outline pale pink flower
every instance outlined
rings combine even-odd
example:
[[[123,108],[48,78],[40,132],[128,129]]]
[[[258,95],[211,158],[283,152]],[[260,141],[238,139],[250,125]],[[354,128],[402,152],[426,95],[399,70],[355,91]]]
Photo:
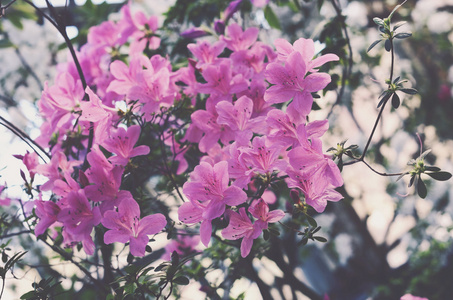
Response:
[[[144,256],[146,247],[149,241],[148,235],[158,234],[165,227],[167,223],[165,216],[161,214],[153,214],[140,219],[140,208],[136,201],[131,197],[122,200],[118,207],[117,211],[113,210],[107,211],[102,219],[102,223],[108,230],[104,235],[104,243],[109,244],[116,242],[125,243],[130,242],[130,251],[132,255],[141,257]]]

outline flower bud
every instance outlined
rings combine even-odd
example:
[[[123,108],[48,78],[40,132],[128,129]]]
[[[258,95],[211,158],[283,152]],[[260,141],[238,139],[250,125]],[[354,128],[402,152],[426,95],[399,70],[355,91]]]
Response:
[[[204,36],[208,35],[209,33],[203,29],[199,27],[193,27],[181,33],[180,34],[181,37],[185,38],[189,38],[193,39]]]

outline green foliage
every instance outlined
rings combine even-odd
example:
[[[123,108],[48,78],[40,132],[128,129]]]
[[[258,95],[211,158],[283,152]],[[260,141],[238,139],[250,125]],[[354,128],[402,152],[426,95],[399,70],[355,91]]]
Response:
[[[266,20],[271,27],[277,29],[281,30],[281,27],[279,19],[271,7],[272,6],[267,5],[264,10],[264,15],[266,19]]]
[[[41,300],[50,299],[54,298],[52,296],[59,287],[60,282],[53,282],[55,279],[51,277],[46,279],[42,279],[39,283],[34,283],[32,284],[33,290],[26,293],[22,295],[20,299],[29,300]]]
[[[22,21],[25,19],[32,20],[37,20],[38,18],[34,8],[27,4],[27,3],[20,1],[18,1],[18,2],[8,8],[5,12],[4,17],[12,23],[15,27],[19,29],[23,29],[23,25]]]

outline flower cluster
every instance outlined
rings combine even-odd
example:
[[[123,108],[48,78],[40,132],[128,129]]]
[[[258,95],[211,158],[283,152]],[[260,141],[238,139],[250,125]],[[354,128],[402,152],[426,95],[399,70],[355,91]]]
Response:
[[[142,12],[132,14],[129,6],[123,6],[119,22],[107,21],[89,30],[88,41],[77,54],[85,81],[73,61],[60,66],[54,85],[46,85],[38,105],[44,120],[38,142],[50,150],[51,158],[46,164],[26,163],[30,173],[46,176],[49,180],[40,187],[40,191],[51,191],[53,196],[48,200],[35,200],[35,213],[39,220],[35,228],[35,235],[43,235],[52,224],[61,226],[65,245],[69,246],[82,242],[86,254],[94,254],[95,245],[91,236],[94,226],[105,226],[104,243],[129,243],[132,256],[143,256],[151,235],[159,233],[167,224],[166,216],[157,212],[143,216],[134,190],[125,183],[140,166],[138,159],[145,166],[158,150],[163,157],[170,153],[179,166],[175,174],[182,174],[190,166],[185,155],[190,147],[197,148],[201,155],[182,190],[188,200],[178,208],[179,220],[188,225],[200,223],[200,239],[205,246],[209,244],[215,219],[224,219],[230,222],[221,232],[225,239],[235,240],[242,237],[241,254],[245,258],[251,251],[253,242],[269,225],[282,219],[286,214],[275,205],[266,202],[272,181],[284,181],[288,187],[298,189],[304,194],[305,202],[319,212],[324,210],[328,201],[339,201],[341,196],[335,189],[343,184],[338,168],[329,156],[323,154],[321,138],[328,128],[327,120],[308,121],[315,93],[325,88],[330,81],[330,76],[317,70],[325,63],[339,59],[332,54],[316,57],[313,40],[301,38],[293,44],[280,39],[275,42],[276,50],[258,40],[259,28],[243,29],[237,24],[228,25],[216,41],[202,40],[187,46],[194,57],[186,66],[175,71],[169,59],[160,55],[146,55],[159,48],[158,26],[156,17],[147,18]],[[188,124],[171,113],[178,104],[191,112]],[[161,149],[151,148],[153,139],[161,139]],[[150,133],[155,127],[163,129],[158,135]]]
[[[196,60],[193,64],[206,83],[196,83],[198,91],[208,95],[204,109],[196,110],[191,117],[192,121],[187,138],[190,142],[198,144],[198,148],[205,155],[191,174],[189,181],[184,184],[183,191],[189,200],[179,208],[179,221],[189,225],[201,222],[201,240],[207,247],[211,236],[213,219],[225,217],[231,223],[221,232],[225,239],[242,239],[241,252],[243,258],[249,254],[253,242],[267,226],[267,222],[276,222],[284,216],[284,212],[280,210],[269,211],[269,206],[258,195],[247,197],[253,191],[255,179],[266,178],[268,186],[271,179],[287,177],[287,187],[300,189],[304,193],[306,202],[320,212],[324,210],[328,201],[338,201],[343,197],[333,189],[343,184],[339,170],[333,161],[322,152],[322,144],[320,138],[328,129],[327,120],[307,122],[313,101],[312,93],[322,90],[330,81],[330,76],[316,69],[325,63],[339,59],[333,54],[316,57],[313,40],[299,39],[293,45],[283,40],[276,40],[277,51],[258,41],[258,28],[242,29],[238,24],[231,24],[216,42],[199,41],[188,46]],[[232,53],[229,57],[219,57],[225,47]],[[271,106],[277,103],[290,103],[281,109]],[[246,212],[246,205],[250,214],[258,220],[253,224]],[[266,81],[271,82],[270,88]]]

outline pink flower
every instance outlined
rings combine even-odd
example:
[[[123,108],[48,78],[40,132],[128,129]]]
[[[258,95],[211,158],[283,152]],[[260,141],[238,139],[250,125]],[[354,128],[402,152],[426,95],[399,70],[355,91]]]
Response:
[[[331,61],[337,61],[340,59],[337,55],[329,53],[318,57],[314,59],[315,53],[315,47],[313,39],[308,39],[300,38],[291,45],[287,40],[283,39],[277,39],[274,43],[276,47],[277,51],[278,58],[281,62],[287,60],[290,55],[294,52],[300,53],[302,58],[306,64],[308,72],[317,72],[316,68],[318,68],[324,64]]]
[[[22,160],[22,161],[26,167],[29,172],[30,176],[30,178],[33,182],[34,177],[36,173],[34,169],[35,169],[35,167],[39,165],[39,158],[36,152],[31,152],[31,153],[27,151],[28,152],[24,155],[12,155],[16,158]]]
[[[203,70],[202,74],[204,78],[207,82],[206,84],[201,84],[199,88],[199,92],[207,94],[212,94],[220,96],[227,96],[244,91],[249,87],[247,83],[241,74],[237,74],[233,76],[230,61],[224,60],[218,65],[210,65]]]
[[[243,162],[251,172],[262,174],[271,174],[274,170],[281,171],[285,170],[287,165],[286,161],[282,159],[278,159],[284,149],[281,145],[277,144],[270,144],[264,135],[263,137],[255,137],[252,142],[252,147],[245,148],[245,146],[241,151],[241,158]]]
[[[131,197],[122,200],[118,207],[118,211],[112,210],[106,212],[101,222],[108,230],[104,235],[104,243],[109,244],[116,242],[125,243],[130,242],[130,251],[132,255],[142,257],[145,253],[145,248],[149,241],[148,235],[157,234],[166,226],[167,222],[165,216],[161,214],[150,215],[140,219],[140,208],[136,201]]]
[[[101,121],[109,117],[112,113],[116,113],[116,110],[109,107],[105,106],[97,95],[87,86],[86,92],[89,97],[89,101],[83,101],[79,104],[81,109],[82,115],[80,116],[80,120],[90,122],[96,123]]]
[[[170,260],[171,256],[171,254],[175,251],[181,256],[191,254],[197,251],[196,248],[199,244],[200,240],[199,236],[194,236],[178,235],[177,239],[175,240],[170,241],[165,247],[165,252],[162,256],[162,259],[166,260]]]
[[[197,65],[196,63],[196,68],[203,70],[207,65],[215,63],[221,60],[218,57],[223,51],[226,45],[224,41],[218,41],[212,44],[212,45],[206,41],[198,41],[197,44],[190,44],[186,46],[198,60]]]
[[[261,234],[262,230],[260,227],[253,224],[247,215],[244,207],[239,208],[239,213],[229,210],[228,212],[229,220],[230,218],[229,224],[226,228],[222,230],[222,235],[225,239],[234,240],[238,239],[243,238],[240,249],[242,257],[246,257],[250,252],[253,244],[253,240],[257,238]]]
[[[217,123],[221,125],[228,125],[235,134],[235,140],[240,144],[244,145],[249,142],[253,135],[252,128],[254,123],[250,120],[252,115],[253,107],[253,103],[251,99],[246,96],[241,96],[233,105],[228,101],[221,101],[216,105],[216,109],[218,114]]]
[[[156,36],[156,32],[158,28],[158,20],[157,16],[152,16],[148,19],[143,12],[139,11],[134,15],[132,20],[134,24],[138,30],[134,32],[133,36],[134,40],[131,44],[131,53],[141,53],[147,47],[152,50],[159,48],[161,40],[160,37]]]
[[[258,226],[263,230],[268,228],[268,223],[273,223],[277,222],[283,218],[286,214],[281,210],[277,210],[269,211],[269,207],[267,203],[261,198],[260,199],[253,201],[248,210],[254,218],[259,219],[254,223]]]
[[[221,36],[221,39],[226,42],[226,45],[230,50],[235,51],[245,50],[254,44],[258,37],[259,29],[255,27],[248,28],[244,32],[242,29],[237,23],[233,23],[226,28],[226,33],[227,37],[225,36]]]
[[[279,103],[293,100],[289,105],[288,110],[294,110],[295,114],[299,114],[303,117],[307,116],[311,110],[313,99],[311,93],[324,89],[331,80],[330,76],[326,73],[315,73],[305,76],[309,70],[305,61],[300,53],[295,51],[290,54],[284,66],[278,63],[270,63],[266,68],[265,77],[273,85],[266,92],[264,96],[265,101],[272,103]]]
[[[130,158],[137,156],[144,155],[148,154],[150,150],[148,146],[142,145],[134,147],[138,140],[140,136],[141,129],[139,125],[133,125],[126,130],[122,127],[117,128],[116,130],[112,130],[109,138],[105,140],[102,144],[103,147],[110,152],[111,152],[117,155],[109,158],[112,163],[123,166],[126,166]]]
[[[54,186],[54,182],[58,179],[62,179],[66,176],[71,176],[75,166],[79,166],[83,161],[67,161],[67,158],[63,152],[56,152],[52,157],[49,163],[45,164],[41,164],[35,167],[36,173],[46,176],[49,180],[41,186],[41,190],[44,191],[51,190]]]
[[[101,217],[99,207],[92,208],[83,190],[77,190],[79,191],[69,193],[64,201],[68,204],[60,210],[56,219],[62,223],[63,223],[65,231],[69,234],[70,242],[82,242],[85,252],[90,255],[94,253],[94,243],[91,237],[91,233],[94,227],[100,223]]]
[[[207,152],[216,145],[219,139],[225,144],[234,139],[234,133],[227,126],[218,124],[217,119],[218,115],[215,109],[211,110],[197,110],[191,115],[191,119],[194,127],[189,128],[198,128],[204,135],[199,141],[198,147],[201,152]]]
[[[236,186],[228,186],[229,181],[228,170],[228,164],[226,161],[222,161],[212,166],[208,163],[202,162],[196,167],[190,176],[191,181],[184,184],[183,191],[192,203],[196,203],[196,201],[207,202],[207,206],[203,209],[202,218],[208,220],[212,220],[220,216],[224,213],[226,205],[235,206],[243,203],[247,200],[247,195],[243,190]]]

